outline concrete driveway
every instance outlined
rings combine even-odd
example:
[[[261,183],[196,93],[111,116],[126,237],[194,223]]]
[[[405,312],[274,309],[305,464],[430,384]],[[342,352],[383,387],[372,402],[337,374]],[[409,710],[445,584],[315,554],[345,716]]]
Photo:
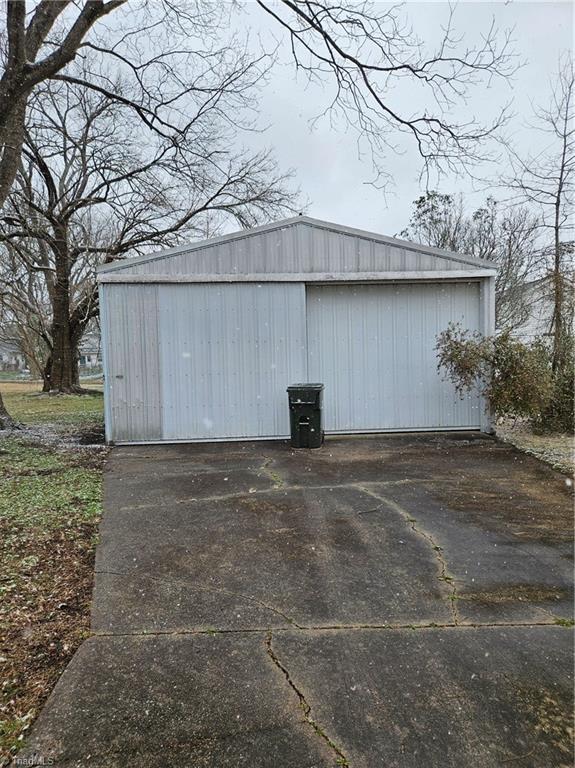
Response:
[[[84,643],[61,679],[37,723],[23,755],[51,757],[58,766],[163,768],[325,766],[428,768],[439,767],[571,766],[572,616],[572,503],[565,477],[509,447],[484,436],[463,434],[332,438],[318,451],[293,451],[283,442],[115,448],[108,461],[92,620],[94,635]]]

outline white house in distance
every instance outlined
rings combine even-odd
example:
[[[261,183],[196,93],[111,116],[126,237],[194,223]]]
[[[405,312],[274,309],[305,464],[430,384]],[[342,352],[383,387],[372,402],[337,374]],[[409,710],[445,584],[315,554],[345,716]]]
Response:
[[[513,335],[524,343],[529,343],[538,338],[544,339],[552,337],[554,312],[554,281],[552,276],[546,276],[523,284],[521,301],[525,316],[524,321],[514,328]],[[572,313],[573,297],[573,287],[572,280],[565,279],[564,299],[566,303],[570,303]]]
[[[324,383],[324,424],[327,434],[415,430],[488,430],[490,425],[484,402],[474,393],[461,399],[437,371],[436,336],[452,322],[490,335],[494,330],[494,266],[476,259],[306,217],[300,216],[248,230],[108,265],[99,269],[107,440],[121,443],[283,438],[290,434],[286,386],[305,381]]]
[[[96,328],[84,334],[80,343],[78,353],[80,370],[86,372],[97,371],[101,369],[102,363],[100,335]]]
[[[9,372],[23,372],[26,368],[26,360],[24,355],[15,342],[7,341],[0,341],[0,371]]]

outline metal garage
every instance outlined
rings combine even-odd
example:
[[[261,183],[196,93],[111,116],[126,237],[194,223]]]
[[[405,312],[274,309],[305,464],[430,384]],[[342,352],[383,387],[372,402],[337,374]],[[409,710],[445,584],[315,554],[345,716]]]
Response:
[[[285,387],[300,380],[324,382],[324,422],[327,433],[416,430],[489,429],[489,417],[479,395],[460,398],[436,370],[435,336],[451,322],[488,334],[494,331],[494,267],[475,259],[301,216],[291,219],[165,251],[104,266],[99,271],[104,366],[107,440],[120,443],[288,437],[290,429]]]

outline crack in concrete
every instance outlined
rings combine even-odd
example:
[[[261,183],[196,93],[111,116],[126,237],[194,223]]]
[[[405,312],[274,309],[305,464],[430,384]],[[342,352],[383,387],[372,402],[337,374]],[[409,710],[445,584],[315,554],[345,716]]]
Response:
[[[265,641],[266,650],[267,654],[275,666],[281,671],[289,685],[297,696],[306,721],[318,736],[324,740],[336,756],[336,764],[343,766],[350,766],[349,760],[341,750],[311,715],[311,707],[302,691],[296,685],[286,667],[282,664],[272,646],[272,633],[269,632]]]
[[[151,574],[139,572],[133,573],[118,571],[102,570],[95,570],[94,574],[113,575],[129,578],[136,577],[167,584],[171,584],[184,587],[191,591],[195,590],[226,595],[239,598],[255,604],[281,617],[289,624],[293,627],[299,629],[303,628],[291,617],[280,610],[252,596],[218,587],[193,584],[192,588],[187,580],[170,577],[153,576]]]
[[[395,632],[407,629],[416,632],[433,629],[448,630],[452,629],[458,631],[472,629],[517,629],[539,627],[551,627],[572,628],[554,621],[517,621],[483,622],[440,623],[434,621],[424,624],[342,624],[301,626],[293,627],[274,627],[274,633],[293,632],[295,628],[298,633],[349,632],[369,631],[374,632]],[[182,637],[189,636],[194,637],[206,635],[212,637],[216,635],[261,635],[271,633],[269,627],[252,627],[240,629],[226,629],[214,627],[203,629],[144,629],[131,632],[115,632],[91,631],[90,637]]]
[[[449,586],[450,593],[449,597],[451,613],[453,618],[453,623],[456,627],[460,622],[457,604],[459,598],[454,578],[449,573],[447,563],[442,553],[442,549],[432,535],[418,527],[417,520],[404,508],[396,502],[383,496],[368,488],[361,485],[356,485],[357,489],[364,492],[380,501],[389,508],[404,518],[409,524],[412,530],[431,544],[434,551],[439,567],[440,574],[439,579]],[[378,509],[369,511],[375,512]]]
[[[550,622],[486,622],[482,623],[470,622],[456,624],[431,622],[423,624],[366,624],[334,625],[317,625],[290,627],[275,627],[273,633],[284,633],[297,630],[298,634],[320,634],[326,632],[351,631],[396,631],[407,630],[414,631],[437,630],[461,630],[511,628],[528,628],[565,627],[556,621]],[[90,636],[111,638],[115,637],[202,636],[256,634],[269,634],[271,630],[267,627],[252,627],[250,628],[231,629],[217,628],[193,629],[140,630],[131,632],[92,631]]]
[[[271,458],[266,458],[259,469],[257,475],[263,474],[273,482],[273,490],[285,489],[286,485],[284,478],[277,472],[270,468],[275,462],[275,460]]]
[[[381,504],[376,507],[372,509],[366,510],[361,511],[357,512],[357,516],[361,516],[375,513],[379,512],[383,508],[384,504]]]
[[[195,496],[176,499],[171,503],[181,504],[207,502],[230,501],[238,498],[261,494],[268,494],[280,491],[286,493],[296,491],[319,491],[345,489],[357,489],[361,487],[357,482],[347,483],[338,483],[319,485],[288,485],[282,480],[282,486],[238,491],[220,495],[204,496]],[[453,476],[435,477],[433,481],[427,478],[407,478],[398,480],[382,481],[362,481],[363,486],[373,485],[378,486],[392,486],[412,484],[421,484],[453,480]],[[153,509],[165,502],[159,502],[119,506],[118,509],[122,511],[130,510]]]

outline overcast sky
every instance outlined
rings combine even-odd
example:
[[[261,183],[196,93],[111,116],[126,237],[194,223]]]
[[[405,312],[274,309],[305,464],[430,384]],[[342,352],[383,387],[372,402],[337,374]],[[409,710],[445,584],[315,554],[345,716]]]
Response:
[[[368,183],[374,175],[369,161],[358,159],[356,136],[334,131],[325,120],[311,130],[310,121],[318,112],[318,105],[325,101],[325,93],[317,86],[307,88],[304,78],[297,80],[290,62],[289,51],[285,48],[279,53],[283,62],[275,66],[271,80],[261,95],[261,124],[270,124],[267,132],[250,140],[256,146],[265,143],[272,146],[282,167],[294,169],[303,194],[310,201],[308,215],[387,234],[396,234],[407,224],[413,201],[423,190],[418,178],[420,166],[415,147],[401,156],[390,155],[387,166],[394,179],[393,187],[387,197]],[[531,113],[531,103],[547,103],[550,93],[550,82],[556,70],[559,54],[573,48],[573,4],[569,2],[463,2],[456,8],[456,31],[472,41],[480,31],[488,28],[494,15],[499,27],[514,27],[515,48],[526,64],[514,77],[512,84],[494,83],[490,90],[479,88],[470,92],[470,103],[462,108],[461,115],[477,114],[481,117],[492,115],[497,106],[512,100],[516,116],[511,126],[517,145],[529,148],[542,141],[525,124]],[[405,6],[415,30],[425,40],[435,40],[448,11],[448,4],[440,2],[411,2]],[[254,3],[247,3],[240,24],[266,37],[274,26]],[[441,192],[463,191],[471,204],[480,203],[487,193],[474,191],[472,183],[467,179],[446,178],[441,183]],[[486,177],[494,169],[484,168],[483,172]]]

